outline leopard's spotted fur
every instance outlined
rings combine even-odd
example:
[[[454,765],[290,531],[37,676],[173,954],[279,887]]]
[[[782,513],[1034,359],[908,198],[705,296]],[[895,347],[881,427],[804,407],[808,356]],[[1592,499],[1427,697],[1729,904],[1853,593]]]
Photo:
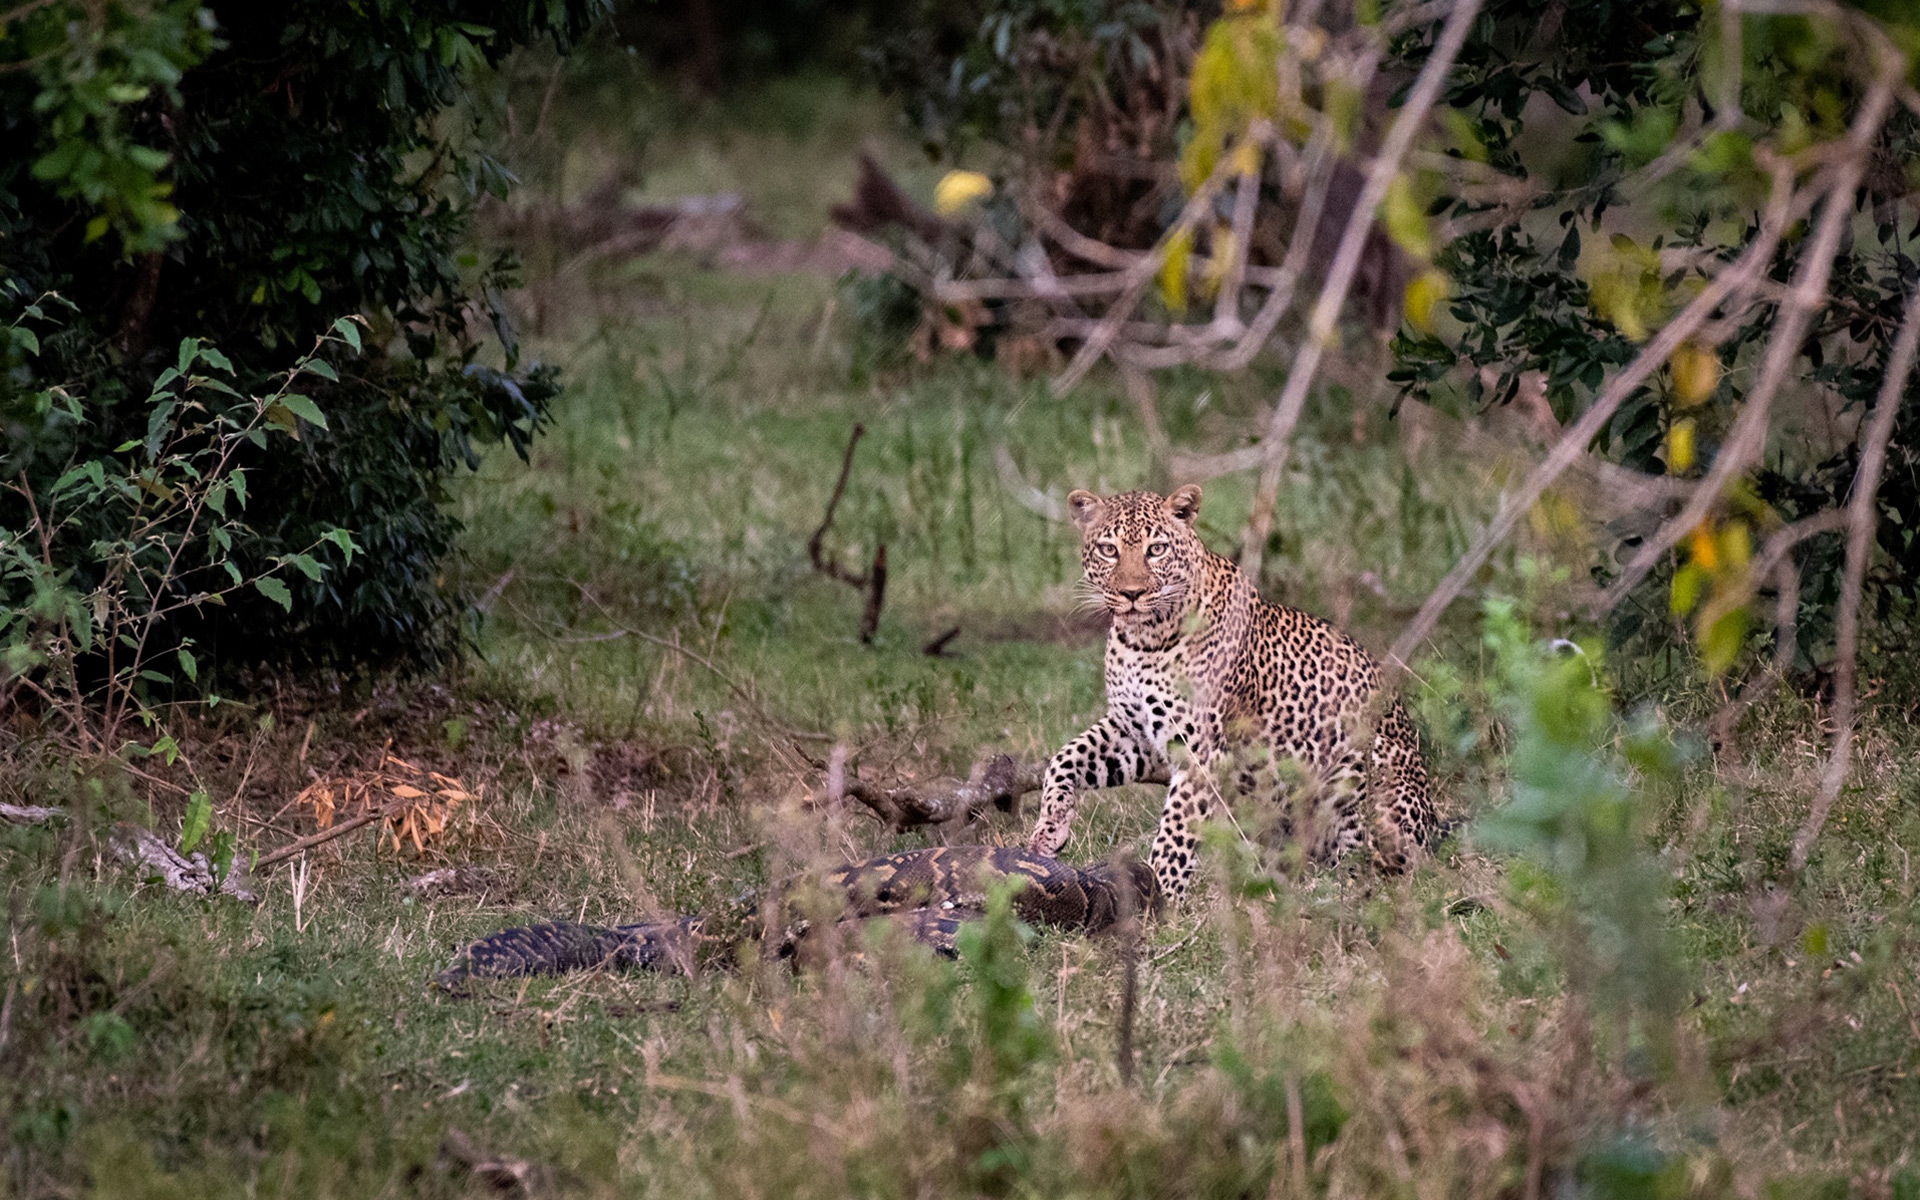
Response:
[[[1051,758],[1044,776],[1041,813],[1027,843],[1036,853],[1056,854],[1064,844],[1081,789],[1120,786],[1170,765],[1172,778],[1149,860],[1163,897],[1178,898],[1190,883],[1201,823],[1213,814],[1222,791],[1285,803],[1281,825],[1321,862],[1365,846],[1380,869],[1396,873],[1426,849],[1438,828],[1417,733],[1398,698],[1374,705],[1380,666],[1355,640],[1310,614],[1266,603],[1232,561],[1208,551],[1193,530],[1201,489],[1189,485],[1166,497],[1144,491],[1105,497],[1078,490],[1068,500],[1082,534],[1086,585],[1113,614],[1106,655],[1107,714]],[[1359,744],[1371,716],[1375,731],[1370,755]]]

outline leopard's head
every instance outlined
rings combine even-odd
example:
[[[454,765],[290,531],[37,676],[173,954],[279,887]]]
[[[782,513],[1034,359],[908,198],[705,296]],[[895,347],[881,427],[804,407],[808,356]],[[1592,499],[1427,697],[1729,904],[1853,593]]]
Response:
[[[1193,527],[1200,506],[1201,488],[1189,484],[1164,497],[1152,492],[1130,492],[1106,498],[1078,489],[1067,497],[1071,517],[1082,536],[1087,602],[1107,607],[1118,620],[1138,620],[1183,609],[1206,553]]]

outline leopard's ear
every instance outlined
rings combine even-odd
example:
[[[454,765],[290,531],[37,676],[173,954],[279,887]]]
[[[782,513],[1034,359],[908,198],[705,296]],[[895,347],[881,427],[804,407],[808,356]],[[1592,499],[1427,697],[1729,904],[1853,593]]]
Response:
[[[1083,534],[1090,530],[1098,520],[1104,508],[1104,501],[1097,495],[1085,490],[1074,490],[1067,498],[1067,505],[1072,522]]]
[[[1179,520],[1191,526],[1196,519],[1201,503],[1202,491],[1199,485],[1190,484],[1180,488],[1167,497],[1167,504],[1170,514]]]

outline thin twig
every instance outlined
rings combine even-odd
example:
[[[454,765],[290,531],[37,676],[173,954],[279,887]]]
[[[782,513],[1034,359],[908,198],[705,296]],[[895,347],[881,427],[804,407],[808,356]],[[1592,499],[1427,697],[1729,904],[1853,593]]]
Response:
[[[1838,245],[1853,216],[1855,195],[1873,147],[1891,109],[1896,68],[1889,56],[1846,139],[1847,154],[1839,161],[1811,246],[1768,338],[1768,350],[1760,376],[1696,494],[1675,517],[1649,537],[1603,596],[1602,607],[1608,610],[1619,603],[1679,541],[1706,520],[1734,478],[1759,459],[1764,450],[1773,401],[1799,356],[1814,314],[1825,297]]]
[[[1383,663],[1390,674],[1404,670],[1447,608],[1461,595],[1491,555],[1561,475],[1581,459],[1618,409],[1724,302],[1743,292],[1770,262],[1791,214],[1791,176],[1783,166],[1775,172],[1775,193],[1759,235],[1736,262],[1712,278],[1689,305],[1658,332],[1627,367],[1611,379],[1590,408],[1564,434],[1516,492],[1504,498],[1497,513],[1450,572],[1430,594],[1387,653]]]
[[[1274,410],[1263,442],[1267,452],[1241,550],[1240,566],[1249,577],[1257,579],[1294,428],[1323,355],[1331,343],[1379,207],[1399,169],[1400,162],[1436,101],[1480,6],[1480,0],[1457,0],[1427,61],[1387,135],[1349,219],[1325,283],[1310,319],[1308,339],[1292,366],[1281,397]]]
[[[403,813],[412,801],[361,813],[336,823],[326,829],[300,838],[260,857],[253,865],[252,870],[256,873],[373,823]]]
[[[820,524],[807,543],[809,559],[816,570],[822,574],[855,587],[867,587],[868,578],[849,571],[841,565],[836,557],[827,556],[823,549],[824,539],[832,524],[849,479],[855,451],[858,443],[866,431],[863,424],[855,423],[844,452],[841,470]]]
[[[776,719],[768,713],[751,690],[709,658],[673,640],[624,625],[598,600],[586,586],[576,581],[569,581],[580,593],[615,628],[606,640],[622,636],[631,636],[660,646],[683,656],[703,667],[718,678],[747,706],[751,714],[773,731],[789,738],[812,741],[833,741],[832,734],[798,729]]]
[[[1877,496],[1889,443],[1920,342],[1920,292],[1918,288],[1909,303],[1892,350],[1870,425],[1862,439],[1862,453],[1848,508],[1848,537],[1836,626],[1836,648],[1831,711],[1833,727],[1832,747],[1813,806],[1795,836],[1787,867],[1790,880],[1803,871],[1830,811],[1841,790],[1849,768],[1856,704],[1856,676],[1861,597],[1878,519]]]

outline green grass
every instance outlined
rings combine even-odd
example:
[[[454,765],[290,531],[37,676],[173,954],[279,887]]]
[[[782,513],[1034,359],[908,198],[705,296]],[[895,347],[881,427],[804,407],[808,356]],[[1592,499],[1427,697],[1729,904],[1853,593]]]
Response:
[[[1294,870],[1224,830],[1196,899],[1149,928],[1138,974],[1132,1086],[1118,1062],[1125,969],[1113,944],[1051,933],[945,966],[911,945],[875,944],[802,974],[761,962],[694,980],[646,975],[515,981],[459,999],[426,987],[456,945],[504,926],[559,915],[608,922],[696,909],[795,870],[938,840],[804,803],[822,780],[784,726],[845,743],[862,775],[887,782],[964,769],[984,752],[1040,758],[1101,711],[1100,635],[1072,615],[1078,551],[1068,529],[1022,507],[1000,478],[999,449],[1043,492],[1136,486],[1146,451],[1125,397],[1099,378],[1065,399],[966,357],[873,373],[831,280],[734,278],[658,258],[604,269],[593,282],[615,314],[549,330],[537,353],[566,367],[569,389],[530,464],[495,454],[454,499],[468,530],[452,581],[486,597],[490,613],[471,661],[442,681],[314,680],[182,723],[189,757],[177,766],[81,770],[28,737],[0,777],[7,791],[71,806],[69,826],[0,829],[10,933],[0,1044],[6,1192],[23,1195],[459,1195],[483,1189],[440,1151],[450,1128],[492,1153],[535,1163],[538,1189],[583,1195],[1294,1195],[1290,1108],[1299,1108],[1307,1189],[1326,1195],[1524,1195],[1531,1161],[1551,1195],[1914,1194],[1916,908],[1910,856],[1920,845],[1920,775],[1902,722],[1882,715],[1868,729],[1859,772],[1795,904],[1801,933],[1777,949],[1758,944],[1747,895],[1784,854],[1819,762],[1818,711],[1787,694],[1759,705],[1733,746],[1637,791],[1647,857],[1673,886],[1662,906],[1688,999],[1677,1014],[1611,1011],[1579,977],[1581,947],[1552,874],[1478,854],[1453,854],[1398,881]],[[1390,424],[1338,393],[1318,401],[1295,452],[1264,587],[1384,645],[1491,509],[1482,479],[1441,456],[1409,463]],[[259,908],[173,896],[114,871],[99,855],[109,819],[177,829],[182,801],[164,782],[211,786],[222,824],[267,847],[266,821],[318,770],[363,763],[391,738],[396,752],[485,789],[425,863],[354,837],[316,855],[298,913],[286,867],[262,880]],[[1468,815],[1505,797],[1510,739],[1475,609],[1463,603],[1408,693],[1425,720],[1445,806]],[[872,108],[804,89],[761,98],[791,120],[679,135],[647,186],[707,190],[824,158],[818,178],[846,179],[858,140],[885,134]],[[867,428],[829,545],[853,566],[886,542],[892,583],[875,643],[857,641],[860,595],[813,572],[806,556],[855,422]],[[1276,379],[1167,379],[1162,420],[1185,448],[1224,449]],[[1143,787],[1089,797],[1065,856],[1082,862],[1145,846],[1158,795]],[[1578,634],[1543,540],[1494,564],[1482,588],[1514,596],[1539,634]],[[1246,517],[1246,479],[1208,484],[1201,532],[1228,548]],[[417,900],[403,879],[446,861],[492,868],[483,891]],[[803,232],[817,194],[776,181],[754,194],[775,227]],[[1702,684],[1669,682],[1654,698],[1683,726],[1712,707]],[[1000,816],[951,836],[1015,842],[1025,822]],[[956,625],[950,658],[927,657],[923,644]]]

